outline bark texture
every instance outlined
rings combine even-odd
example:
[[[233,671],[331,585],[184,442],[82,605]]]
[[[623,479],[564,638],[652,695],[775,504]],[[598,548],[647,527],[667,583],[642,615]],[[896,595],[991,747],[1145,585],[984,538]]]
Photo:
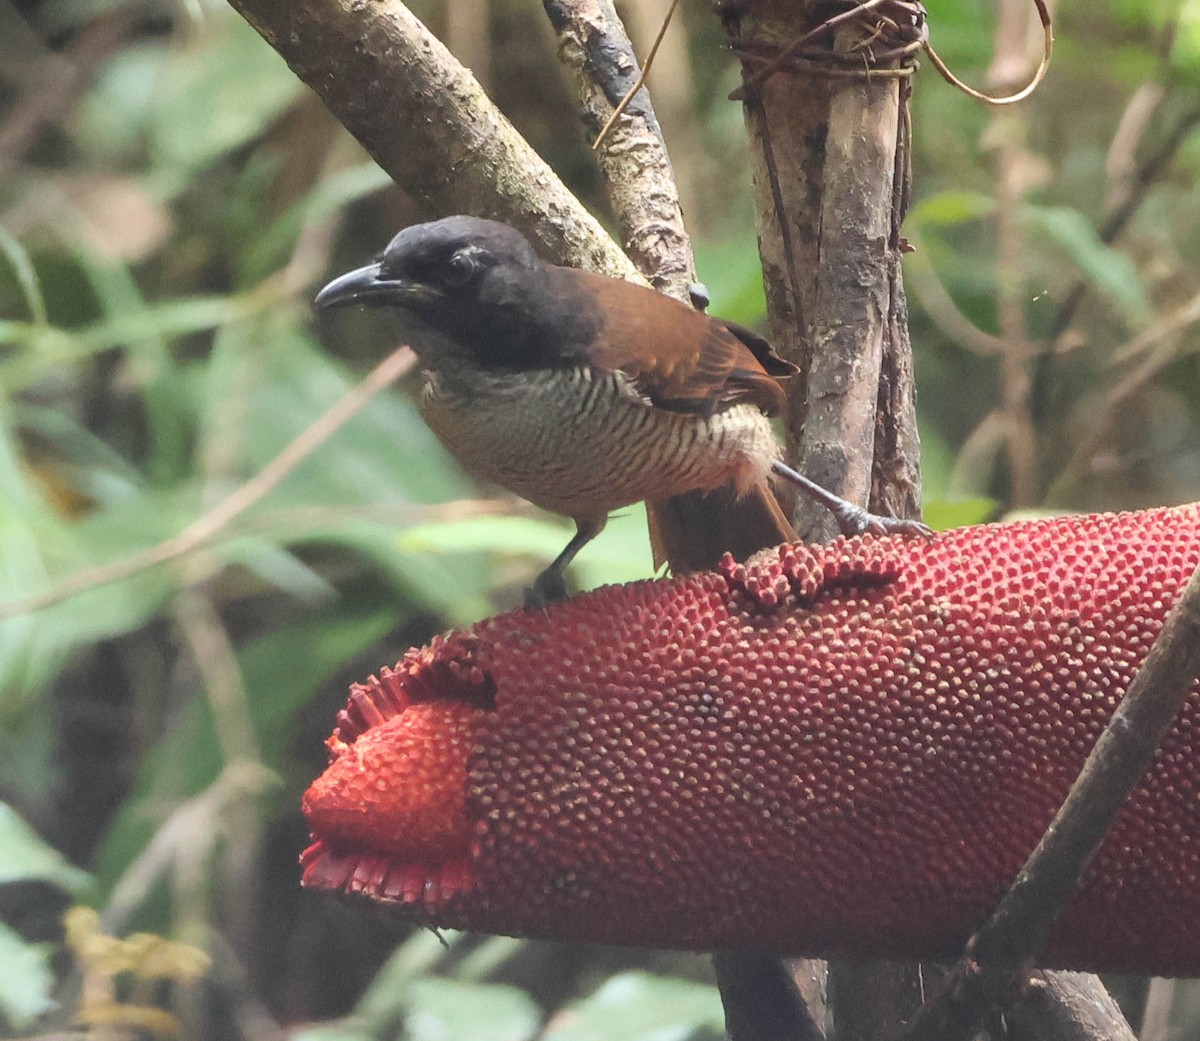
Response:
[[[678,191],[662,134],[645,87],[638,91],[608,133],[596,154],[623,243],[636,268],[659,290],[688,303],[688,286],[696,279],[690,242],[684,228]],[[609,0],[545,0],[544,6],[560,40],[560,56],[573,73],[579,91],[581,120],[590,139],[594,140],[640,75],[641,70],[623,26]]]
[[[814,58],[806,57],[803,73],[783,69],[744,95],[746,121],[751,140],[760,241],[772,335],[781,350],[802,368],[802,388],[793,393],[788,423],[789,452],[805,474],[847,498],[881,512],[915,517],[919,503],[919,454],[906,309],[899,264],[903,244],[899,233],[907,191],[906,122],[900,102],[907,100],[907,79],[886,74],[855,78],[835,56],[850,54],[866,64],[870,57],[861,45],[874,29],[866,22],[846,25],[811,43],[831,55],[829,78],[812,68]],[[727,36],[742,58],[747,76],[837,8],[792,0],[760,0],[723,10]],[[825,540],[836,534],[831,520],[802,502],[796,520],[803,536]]]
[[[802,368],[791,394],[787,425],[788,451],[803,473],[844,497],[884,514],[919,516],[920,476],[911,352],[900,266],[900,230],[907,193],[907,122],[900,103],[907,102],[908,83],[897,79],[864,80],[788,72],[785,68],[743,98],[753,166],[760,247],[772,337],[783,354]],[[920,967],[862,963],[830,966],[829,991],[839,1038],[874,1037],[916,1016],[921,992]],[[757,0],[723,7],[723,26],[748,75],[836,10],[819,3],[790,0]],[[837,533],[829,517],[799,501],[795,522],[802,537],[823,542]],[[813,45],[846,53],[865,37],[865,27],[851,24]]]
[[[356,0],[230,0],[232,6],[244,16],[391,176],[421,203],[432,217],[465,212],[509,222],[539,243],[546,259],[619,277],[637,277],[631,264],[598,224],[490,101],[477,81],[399,0],[375,0],[367,5]]]

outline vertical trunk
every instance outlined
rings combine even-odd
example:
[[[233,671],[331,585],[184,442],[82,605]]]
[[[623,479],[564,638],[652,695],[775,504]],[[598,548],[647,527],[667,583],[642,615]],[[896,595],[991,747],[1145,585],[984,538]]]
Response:
[[[907,312],[900,272],[900,226],[908,193],[907,108],[909,85],[905,74],[859,75],[872,61],[872,49],[889,50],[901,42],[883,37],[864,47],[875,26],[861,19],[814,38],[793,56],[798,59],[743,95],[752,153],[760,246],[772,336],[778,347],[802,369],[791,390],[787,432],[790,455],[805,474],[848,499],[881,512],[910,517],[919,515],[919,453]],[[833,965],[829,969],[828,998],[839,1041],[890,1036],[920,1008],[924,985],[920,966],[885,963]],[[750,0],[722,10],[725,30],[749,77],[796,39],[839,10],[812,0]],[[798,505],[797,528],[806,539],[826,540],[837,533],[829,516],[802,500]]]
[[[805,474],[851,500],[883,512],[915,516],[919,507],[919,454],[906,309],[899,264],[903,243],[899,232],[907,190],[907,74],[884,66],[864,76],[874,50],[891,50],[898,41],[884,37],[864,47],[874,28],[865,21],[846,23],[797,51],[798,67],[786,67],[746,93],[744,101],[754,169],[760,243],[773,339],[803,371],[791,398],[787,435],[791,457]],[[806,0],[758,0],[724,11],[725,28],[749,75],[832,11],[828,6]],[[803,501],[796,521],[804,536],[823,540],[836,533],[829,516]]]

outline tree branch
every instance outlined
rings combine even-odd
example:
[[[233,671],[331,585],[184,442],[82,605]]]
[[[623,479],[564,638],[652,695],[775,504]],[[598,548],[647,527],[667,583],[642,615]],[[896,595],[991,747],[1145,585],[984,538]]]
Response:
[[[695,280],[694,259],[684,225],[677,187],[663,137],[646,89],[639,90],[611,129],[597,155],[623,243],[638,270],[659,290],[688,302],[688,287]],[[560,57],[574,74],[580,97],[582,122],[590,138],[595,137],[641,73],[630,41],[609,0],[544,0],[546,12],[560,39]]]
[[[717,952],[713,958],[719,990],[725,1011],[726,1031],[730,1041],[824,1041],[825,1035],[798,991],[795,982],[782,960],[775,956],[728,952]]]
[[[1093,974],[1060,971],[1051,973],[1039,973],[1030,981],[1022,998],[1005,1017],[1008,1030],[1008,1041],[1046,1041],[1047,1037],[1059,1041],[1135,1041],[1135,1036],[1119,1006]]]
[[[632,277],[634,268],[597,223],[491,102],[475,79],[399,0],[375,0],[367,5],[354,0],[229,0],[231,4],[289,64],[385,170],[434,216],[463,211],[507,221],[540,243],[549,259],[619,277]]]

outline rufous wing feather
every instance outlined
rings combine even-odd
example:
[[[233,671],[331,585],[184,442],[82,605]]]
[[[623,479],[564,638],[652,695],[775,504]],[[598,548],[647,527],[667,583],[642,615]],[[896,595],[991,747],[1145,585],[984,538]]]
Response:
[[[602,328],[587,349],[588,361],[599,369],[625,372],[641,392],[657,406],[675,411],[710,412],[737,402],[753,402],[769,416],[781,412],[786,399],[778,378],[794,374],[795,367],[777,356],[767,341],[741,326],[708,316],[644,287],[574,269],[558,268],[554,273],[563,290],[594,302],[602,318]]]

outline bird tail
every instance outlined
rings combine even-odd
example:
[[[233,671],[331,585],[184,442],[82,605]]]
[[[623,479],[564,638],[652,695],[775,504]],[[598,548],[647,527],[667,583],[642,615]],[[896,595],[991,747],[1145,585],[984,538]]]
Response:
[[[760,550],[796,539],[796,533],[770,486],[764,480],[739,498],[731,485],[707,493],[693,491],[661,501],[647,503],[648,522],[655,569],[667,562],[675,575],[712,568],[727,550],[738,560],[744,560]]]

